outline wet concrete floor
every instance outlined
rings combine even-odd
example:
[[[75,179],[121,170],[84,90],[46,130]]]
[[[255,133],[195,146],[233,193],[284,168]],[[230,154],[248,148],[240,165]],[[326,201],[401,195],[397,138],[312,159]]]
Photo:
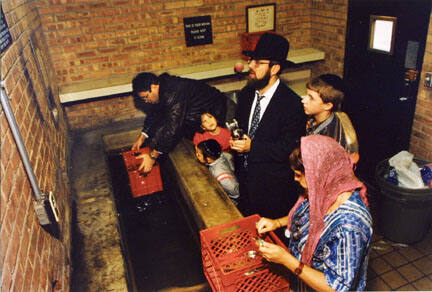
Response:
[[[120,237],[117,224],[117,214],[112,197],[112,189],[107,165],[104,155],[104,148],[101,137],[106,134],[129,128],[134,124],[126,123],[114,127],[94,129],[90,131],[74,133],[72,138],[71,165],[70,172],[73,196],[72,249],[72,259],[73,263],[71,291],[128,291],[125,267],[120,244]]]

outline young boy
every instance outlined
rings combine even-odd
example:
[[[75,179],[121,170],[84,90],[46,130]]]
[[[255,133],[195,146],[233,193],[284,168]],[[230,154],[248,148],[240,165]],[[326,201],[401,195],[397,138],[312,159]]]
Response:
[[[349,118],[345,113],[340,111],[344,96],[343,81],[339,76],[332,74],[325,74],[313,79],[307,83],[307,96],[302,99],[305,113],[311,117],[307,122],[306,129],[307,135],[318,134],[325,135],[333,138],[343,146],[351,156],[356,164],[359,160],[357,136]]]
[[[221,146],[223,152],[230,152],[230,146],[229,141],[231,136],[231,132],[227,129],[219,126],[217,120],[212,114],[208,113],[203,113],[201,116],[201,126],[203,133],[197,132],[194,137],[193,140],[194,145],[197,146],[201,142],[205,140],[212,139],[216,140]]]
[[[196,154],[199,161],[208,165],[210,173],[214,176],[221,185],[236,206],[237,204],[236,200],[240,197],[239,189],[239,185],[237,180],[234,174],[234,165],[232,161],[231,156],[229,153],[222,152],[221,147],[217,141],[213,139],[209,139],[201,142],[197,145],[197,150]]]

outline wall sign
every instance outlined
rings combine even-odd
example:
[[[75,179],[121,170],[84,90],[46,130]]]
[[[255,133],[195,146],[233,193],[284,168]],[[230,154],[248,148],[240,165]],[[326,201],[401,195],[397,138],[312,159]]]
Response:
[[[206,16],[202,16],[185,18],[183,20],[184,24],[185,38],[187,47],[194,46],[209,44],[213,43],[212,36],[212,32],[211,19],[210,14]]]
[[[276,19],[276,3],[272,3],[268,4],[249,6],[246,7],[246,14],[247,32],[251,33],[252,32],[271,31],[275,31]]]
[[[6,49],[12,42],[12,39],[8,28],[3,10],[2,6],[1,8],[1,12],[0,27],[1,28],[0,35],[0,53],[3,53]]]

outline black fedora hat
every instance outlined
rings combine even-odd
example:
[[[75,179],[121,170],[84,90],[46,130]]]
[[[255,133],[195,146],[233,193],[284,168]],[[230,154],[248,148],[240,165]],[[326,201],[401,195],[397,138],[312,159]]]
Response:
[[[280,62],[281,66],[284,68],[290,65],[295,64],[287,60],[288,53],[289,49],[289,43],[287,39],[279,34],[265,32],[267,33],[262,34],[255,47],[254,51],[242,51],[243,54],[253,59],[263,59]]]

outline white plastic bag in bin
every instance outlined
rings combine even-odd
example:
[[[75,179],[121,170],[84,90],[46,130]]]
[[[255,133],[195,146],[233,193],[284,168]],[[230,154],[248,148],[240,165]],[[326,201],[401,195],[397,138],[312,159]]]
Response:
[[[404,150],[395,155],[389,159],[389,165],[395,168],[397,174],[398,180],[398,184],[400,187],[411,188],[411,189],[424,188],[425,186],[421,176],[420,169],[417,164],[413,161],[414,155]]]

